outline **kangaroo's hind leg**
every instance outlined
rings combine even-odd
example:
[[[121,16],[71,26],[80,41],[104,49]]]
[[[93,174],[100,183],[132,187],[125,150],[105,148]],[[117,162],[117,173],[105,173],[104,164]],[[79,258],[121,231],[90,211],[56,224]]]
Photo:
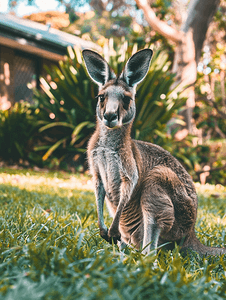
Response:
[[[157,248],[158,244],[159,237],[161,232],[167,232],[171,229],[173,225],[175,220],[174,211],[174,207],[172,202],[164,187],[157,181],[154,175],[154,169],[150,173],[149,180],[146,181],[143,194],[141,198],[141,205],[143,217],[144,234],[143,238],[143,242],[142,246],[143,250],[142,252],[145,254]]]
[[[152,213],[149,212],[145,210],[144,209],[143,214],[144,234],[142,248],[143,249],[142,252],[143,254],[147,254],[152,250],[156,250],[157,246],[158,246],[158,242],[161,230],[161,229],[157,224],[154,219]]]

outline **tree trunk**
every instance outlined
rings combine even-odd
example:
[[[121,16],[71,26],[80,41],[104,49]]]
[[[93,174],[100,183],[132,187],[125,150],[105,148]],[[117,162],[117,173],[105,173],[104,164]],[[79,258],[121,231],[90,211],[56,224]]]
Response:
[[[102,15],[105,10],[106,12],[106,9],[107,3],[102,1],[103,0],[91,0],[90,5],[97,13],[100,17]]]
[[[197,70],[197,64],[200,58],[203,44],[206,36],[206,32],[220,2],[220,0],[191,0],[189,4],[187,17],[182,25],[180,30],[177,30],[156,17],[154,12],[146,0],[136,0],[138,7],[143,10],[145,18],[151,27],[168,39],[176,44],[174,60],[172,72],[176,73],[176,85],[179,84],[178,88],[182,89],[185,97],[187,97],[187,109],[184,111],[185,121],[187,125],[177,138],[181,139],[193,131],[192,120],[192,112],[195,105],[195,101],[194,84],[196,80]]]

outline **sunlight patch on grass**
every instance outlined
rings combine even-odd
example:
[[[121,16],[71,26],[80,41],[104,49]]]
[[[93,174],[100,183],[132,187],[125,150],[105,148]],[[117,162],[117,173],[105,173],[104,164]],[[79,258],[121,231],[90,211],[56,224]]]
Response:
[[[72,175],[68,176],[70,177],[66,179],[60,178],[58,178],[57,173],[53,174],[53,177],[46,176],[46,173],[44,173],[33,175],[28,172],[25,174],[15,174],[1,173],[0,178],[0,184],[10,184],[14,186],[17,186],[21,188],[25,188],[29,190],[32,190],[38,187],[38,186],[42,187],[44,186],[49,187],[69,189],[89,190],[93,190],[93,186],[91,178],[90,177],[81,175],[79,179],[78,176]]]

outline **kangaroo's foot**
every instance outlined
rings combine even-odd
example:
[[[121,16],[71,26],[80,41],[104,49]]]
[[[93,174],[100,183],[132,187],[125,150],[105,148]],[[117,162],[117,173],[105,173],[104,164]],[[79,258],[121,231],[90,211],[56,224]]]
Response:
[[[109,242],[108,231],[107,227],[105,230],[105,228],[101,228],[100,231],[100,236],[108,242]]]
[[[117,228],[116,229],[111,227],[110,228],[108,232],[108,241],[110,244],[115,243],[113,244],[117,244],[117,241],[121,241],[121,234]]]

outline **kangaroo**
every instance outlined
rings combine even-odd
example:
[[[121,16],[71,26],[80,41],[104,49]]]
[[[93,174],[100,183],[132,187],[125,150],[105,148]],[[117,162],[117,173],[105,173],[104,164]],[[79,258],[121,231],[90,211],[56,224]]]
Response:
[[[135,95],[136,87],[145,77],[149,69],[153,51],[149,49],[144,49],[134,54],[127,62],[121,74],[117,76],[102,56],[95,52],[85,49],[83,55],[88,74],[99,87],[98,100],[96,110],[96,129],[88,144],[88,159],[90,170],[94,180],[98,217],[98,223],[101,237],[110,243],[132,244],[145,255],[164,243],[171,242],[172,246],[176,243],[181,246],[181,250],[186,252],[190,249],[197,252],[201,255],[220,255],[226,253],[226,248],[213,248],[202,245],[196,237],[194,230],[197,213],[197,197],[194,185],[190,176],[178,160],[167,151],[157,145],[142,141],[131,139],[131,130],[136,111],[135,102]],[[103,212],[104,200],[105,200],[113,220],[109,230],[104,222]]]

